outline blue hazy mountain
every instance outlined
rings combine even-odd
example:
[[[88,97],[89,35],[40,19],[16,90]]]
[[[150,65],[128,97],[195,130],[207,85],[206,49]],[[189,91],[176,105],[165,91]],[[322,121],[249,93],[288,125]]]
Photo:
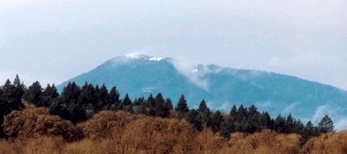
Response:
[[[158,58],[146,56],[139,56],[135,57],[117,57],[109,60],[89,72],[82,74],[57,86],[59,91],[71,81],[75,82],[81,86],[86,82],[100,85],[104,84],[109,88],[116,86],[123,97],[127,93],[133,98],[143,96],[147,97],[151,93],[155,95],[160,92],[166,97],[171,98],[174,105],[182,93],[187,98],[189,106],[193,108],[197,107],[202,99],[205,99],[211,109],[228,112],[234,104],[248,106],[255,104],[259,111],[268,111],[273,117],[279,114],[286,115],[290,113],[295,117],[304,120],[312,120],[317,123],[326,113],[334,119],[341,120],[347,117],[347,92],[331,86],[301,79],[296,77],[268,72],[252,70],[235,69],[213,65],[201,65],[189,66],[170,58]]]

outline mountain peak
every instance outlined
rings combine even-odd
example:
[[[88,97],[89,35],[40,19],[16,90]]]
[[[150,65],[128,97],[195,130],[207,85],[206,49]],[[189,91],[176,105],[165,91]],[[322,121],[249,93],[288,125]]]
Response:
[[[155,57],[147,55],[142,54],[138,54],[134,53],[133,54],[129,54],[125,55],[125,57],[130,58],[137,59],[141,59],[153,61],[159,61],[167,58],[159,57]]]
[[[275,116],[279,114],[291,114],[307,121],[310,120],[316,124],[323,115],[334,112],[335,116],[331,116],[340,125],[336,128],[341,128],[347,125],[345,117],[346,118],[347,92],[333,87],[300,79],[296,77],[255,70],[233,69],[212,64],[208,65],[199,64],[197,65],[192,65],[188,62],[167,58],[154,57],[146,55],[132,54],[129,55],[116,57],[99,66],[91,71],[69,80],[58,86],[61,89],[71,81],[75,81],[78,85],[82,85],[86,82],[99,85],[104,84],[109,87],[116,86],[123,94],[128,93],[132,95],[132,98],[137,97],[147,96],[151,93],[153,94],[162,93],[171,98],[179,98],[183,93],[191,107],[198,107],[199,100],[206,99],[211,106],[211,109],[223,111],[227,111],[233,105],[256,105],[259,111],[268,111],[271,115]]]
[[[108,62],[112,63],[114,65],[128,63],[138,61],[160,61],[165,60],[170,58],[157,57],[145,55],[137,54],[127,54],[129,55],[122,56],[118,56],[114,58],[109,60]]]

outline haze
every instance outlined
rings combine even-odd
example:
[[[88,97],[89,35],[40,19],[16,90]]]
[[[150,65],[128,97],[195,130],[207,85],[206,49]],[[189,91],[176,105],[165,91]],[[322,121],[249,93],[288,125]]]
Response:
[[[17,73],[27,86],[37,80],[43,84],[52,83],[59,84],[64,81],[94,68],[107,60],[117,56],[132,54],[144,54],[162,57],[170,57],[181,60],[185,63],[215,64],[235,68],[263,70],[296,76],[302,78],[335,86],[347,90],[347,2],[343,0],[326,1],[316,0],[301,1],[297,0],[263,1],[185,1],[181,0],[169,1],[136,1],[132,0],[122,1],[101,0],[97,1],[89,0],[78,1],[58,0],[1,0],[0,5],[0,79],[3,83],[8,78],[13,79]]]

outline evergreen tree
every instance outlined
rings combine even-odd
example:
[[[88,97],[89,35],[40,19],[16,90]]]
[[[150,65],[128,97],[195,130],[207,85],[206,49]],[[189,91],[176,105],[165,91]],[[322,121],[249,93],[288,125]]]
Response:
[[[170,98],[167,98],[165,101],[165,106],[170,110],[174,109],[173,108],[172,102]]]
[[[300,120],[294,120],[293,129],[292,127],[291,132],[298,134],[301,134],[304,128],[304,126],[301,122]]]
[[[54,100],[58,98],[59,97],[59,93],[58,93],[56,88],[54,84],[51,86],[48,84],[46,88],[44,90],[42,94],[41,101],[42,102],[38,104],[41,104],[46,107],[49,107],[53,101]]]
[[[96,93],[95,95],[95,90],[93,85],[86,82],[82,87],[81,90],[81,92],[77,100],[77,103],[85,107],[89,105],[87,104],[91,104],[92,108],[90,108],[94,110],[94,108],[93,103],[94,105],[96,101],[98,101]]]
[[[209,109],[206,104],[205,100],[203,99],[200,103],[198,109],[199,112],[202,113],[209,111]]]
[[[210,122],[210,116],[211,112],[209,108],[208,108],[204,99],[200,102],[200,103],[198,108],[199,116],[202,122],[203,126],[206,126],[208,122],[209,124]]]
[[[18,75],[15,80],[16,84],[17,85],[12,84],[10,80],[8,79],[2,87],[2,93],[0,98],[4,101],[5,101],[6,106],[8,109],[8,113],[5,114],[5,115],[9,113],[14,110],[19,110],[23,108],[24,107],[21,100],[23,96],[25,90],[25,86],[21,84],[17,84],[21,82],[20,81],[18,77]]]
[[[100,111],[101,110],[106,106],[108,106],[108,102],[109,98],[108,98],[109,96],[107,88],[104,84],[100,87],[100,89],[97,94],[98,102],[97,106],[96,107],[96,111]]]
[[[200,133],[203,129],[203,127],[201,118],[199,116],[199,112],[194,109],[192,111],[191,109],[188,115],[187,120],[187,121],[193,125],[195,129],[197,129]]]
[[[185,116],[185,112],[186,114],[189,110],[187,103],[187,101],[184,96],[185,95],[181,95],[181,96],[175,108],[176,111],[178,115],[178,118],[181,119]]]
[[[87,120],[87,116],[86,112],[81,106],[76,104],[72,104],[71,106],[70,104],[69,111],[69,116],[68,120],[69,120],[74,123],[77,123],[78,122]]]
[[[127,92],[124,98],[121,102],[119,107],[116,108],[121,109],[128,111],[129,112],[133,112],[132,105],[132,101],[128,95],[128,94]]]
[[[272,125],[273,122],[269,114],[267,113],[269,112],[264,112],[262,113],[261,113],[259,117],[259,121],[262,126],[261,127],[262,129],[266,128],[270,128],[274,127]]]
[[[230,135],[233,131],[234,133],[234,127],[235,127],[232,120],[229,118],[229,119],[223,122],[221,126],[219,131],[220,135],[226,138],[230,138]]]
[[[126,94],[123,100],[122,99],[122,104],[125,106],[132,105],[132,102],[129,96],[128,97],[128,93],[126,93]]]
[[[280,115],[278,115],[275,120],[274,123],[273,127],[274,125],[273,131],[274,129],[277,133],[281,133],[285,132],[285,118],[284,118]]]
[[[145,106],[146,105],[146,101],[144,97],[138,97],[140,98],[135,98],[134,102],[133,103],[133,104],[138,106],[141,105]]]
[[[235,118],[239,123],[243,123],[242,122],[247,120],[248,116],[248,113],[247,108],[246,108],[241,104],[239,107],[236,115]]]
[[[155,116],[155,110],[151,107],[148,112],[148,115],[151,116]]]
[[[3,130],[3,125],[2,125],[4,121],[4,115],[8,114],[10,111],[9,112],[9,107],[7,106],[7,102],[0,97],[0,138],[5,138],[6,136]],[[2,96],[3,92],[3,90],[1,86],[0,88],[0,96]]]
[[[31,86],[29,86],[28,90],[26,90],[23,96],[23,99],[29,102],[34,104],[39,107],[45,106],[43,105],[45,104],[41,104],[42,88],[39,82],[38,81],[34,82]]]
[[[248,110],[249,112],[250,117],[251,116],[259,114],[259,112],[258,112],[256,107],[254,106],[256,105],[251,105]]]
[[[160,93],[158,93],[155,98],[155,101],[154,106],[158,105],[159,104],[164,104],[165,101],[162,94]]]
[[[181,112],[188,112],[189,110],[188,106],[187,101],[184,96],[185,95],[181,95],[181,96],[175,108],[176,111]]]
[[[320,131],[325,133],[328,132],[334,132],[334,129],[333,122],[329,116],[327,115],[325,115],[321,120],[318,125]]]
[[[155,99],[154,99],[152,94],[151,93],[147,99],[147,104],[148,106],[146,107],[155,107]]]
[[[302,129],[300,136],[301,134],[300,145],[304,145],[306,142],[307,141],[308,141],[310,137],[317,136],[319,135],[318,128],[314,126],[313,125],[311,121],[308,121],[306,125],[303,130]]]
[[[61,112],[62,106],[61,101],[58,99],[54,99],[56,100],[53,100],[49,107],[49,110],[50,114],[55,115],[60,115],[60,110]]]
[[[234,118],[238,116],[238,114],[237,109],[235,105],[233,105],[229,114],[229,118],[230,117],[233,119],[238,120]]]
[[[137,109],[135,113],[138,114],[147,114],[146,107],[145,109],[145,104],[140,104]]]
[[[81,88],[74,82],[69,82],[69,84],[65,87],[64,87],[61,95],[61,99],[63,103],[68,104],[78,102],[79,97],[81,93]]]
[[[155,110],[156,116],[162,117],[165,118],[170,116],[170,108],[169,104],[166,104],[164,99],[161,93],[158,93],[155,99]]]
[[[120,95],[118,91],[115,86],[113,87],[112,87],[109,93],[109,99],[108,101],[110,105],[111,103],[111,109],[112,109],[116,110],[117,108],[115,107],[119,106],[120,100]]]
[[[286,119],[285,121],[284,128],[284,133],[293,133],[294,124],[294,120],[291,114],[289,114]]]
[[[223,118],[220,111],[217,110],[213,115],[211,119],[211,121],[210,126],[213,132],[216,132],[220,130],[221,125],[223,122]]]
[[[13,84],[15,88],[15,92],[16,100],[15,102],[19,102],[18,106],[16,107],[20,108],[23,107],[21,101],[22,98],[25,92],[26,88],[23,82],[21,82],[18,75],[17,74],[14,80]]]

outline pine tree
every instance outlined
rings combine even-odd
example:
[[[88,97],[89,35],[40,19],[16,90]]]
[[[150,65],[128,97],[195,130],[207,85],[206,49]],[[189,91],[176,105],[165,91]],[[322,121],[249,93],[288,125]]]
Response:
[[[144,105],[146,104],[140,104],[137,109],[135,113],[138,114],[142,114],[146,115],[147,113],[145,106]]]
[[[129,96],[128,97],[128,93],[126,93],[126,94],[123,100],[122,99],[122,104],[125,106],[132,105],[132,102]]]
[[[199,112],[202,113],[207,111],[208,110],[209,112],[209,109],[206,104],[205,100],[203,99],[200,103],[198,109]]]
[[[181,95],[181,96],[175,108],[176,111],[178,115],[178,118],[181,119],[185,116],[185,112],[186,114],[189,110],[186,99],[185,99],[184,95]]]
[[[13,84],[15,88],[16,103],[17,102],[19,102],[18,107],[19,108],[23,107],[21,101],[22,98],[25,92],[26,88],[23,82],[21,82],[18,75],[16,75],[15,80],[14,78]]]
[[[6,136],[3,130],[3,125],[2,125],[4,121],[4,115],[8,114],[10,111],[9,112],[9,107],[7,106],[7,102],[0,97],[0,138],[5,138]],[[3,94],[3,90],[1,86],[0,88],[0,96],[4,95]]]
[[[72,104],[72,106],[71,104],[68,110],[69,110],[69,119],[67,119],[74,123],[78,123],[77,122],[88,120],[87,119],[86,109],[85,111],[81,106],[76,104]]]
[[[301,131],[300,136],[301,134],[300,145],[304,145],[306,142],[307,140],[308,142],[309,138],[314,136],[318,136],[319,134],[318,128],[314,126],[313,125],[311,121],[308,121],[303,130]]]
[[[267,113],[269,112],[264,112],[260,114],[259,118],[258,122],[259,121],[262,126],[260,126],[264,129],[265,128],[272,128],[273,122],[269,114]]]
[[[61,99],[63,103],[68,104],[78,102],[78,99],[81,93],[81,89],[75,82],[71,82],[65,87],[64,88],[61,95]]]
[[[236,105],[233,105],[229,114],[229,118],[230,117],[233,119],[238,120],[235,118],[239,115],[238,114],[237,110]]]
[[[200,133],[203,129],[203,127],[201,118],[199,116],[199,112],[194,109],[192,110],[188,113],[187,121],[193,125],[195,129],[197,129]]]
[[[99,102],[95,105],[97,106],[94,106],[95,111],[97,112],[105,108],[107,108],[108,104],[109,96],[108,92],[107,87],[103,84],[97,92],[96,94],[97,98],[97,102]]]
[[[115,107],[119,106],[120,100],[120,95],[116,87],[114,87],[116,86],[112,87],[109,93],[109,97],[107,98],[109,98],[108,103],[109,104],[111,105],[111,109],[116,110],[117,108]]]
[[[334,132],[334,127],[333,122],[329,116],[327,115],[325,115],[321,120],[318,125],[320,131],[324,133],[329,132]]]
[[[29,102],[34,104],[39,107],[41,107],[45,105],[40,103],[42,103],[41,99],[42,93],[42,88],[39,82],[37,81],[35,82],[30,86],[29,86],[28,90],[26,90],[23,96],[23,99]]]
[[[246,108],[241,104],[239,107],[236,115],[235,118],[239,123],[243,123],[242,122],[247,120],[248,118],[248,113],[247,108]]]
[[[89,105],[87,104],[95,104],[94,102],[98,101],[97,100],[95,92],[94,87],[92,84],[88,84],[87,82],[82,86],[81,91],[81,92],[77,100],[77,103],[85,107]],[[94,107],[91,108],[94,110]]]
[[[49,110],[50,114],[55,115],[60,115],[60,112],[62,108],[62,104],[60,99],[56,99],[54,100],[53,100],[49,107]]]
[[[38,104],[41,104],[46,107],[49,107],[53,101],[54,100],[58,98],[59,97],[59,93],[58,93],[56,88],[54,84],[51,86],[48,84],[46,88],[44,90],[42,94],[41,101],[42,102]]]
[[[23,84],[19,84],[20,82],[20,81],[17,75],[15,79],[15,85],[11,83],[12,82],[8,79],[2,87],[2,93],[0,97],[2,100],[6,102],[6,106],[8,107],[8,113],[5,114],[5,115],[9,113],[14,110],[19,110],[23,108],[24,107],[21,100],[23,96],[25,90],[25,86]]]
[[[155,99],[154,99],[152,94],[151,93],[147,99],[147,107],[153,107],[154,109],[155,105]]]
[[[213,115],[211,119],[211,121],[210,126],[213,132],[215,132],[219,131],[221,126],[223,122],[223,118],[220,111],[217,110]]]
[[[294,124],[294,120],[291,114],[289,114],[286,119],[285,121],[284,128],[285,126],[284,130],[285,128],[284,132],[287,133],[293,133],[292,130],[293,132]]]
[[[155,107],[154,107],[156,115],[157,116],[164,118],[166,118],[170,116],[170,107],[168,103],[167,105],[161,93],[158,93],[155,99]]]
[[[128,95],[128,93],[126,93],[126,94],[122,101],[121,102],[119,107],[117,108],[125,110],[129,112],[133,112],[133,110],[132,101]]]
[[[151,116],[155,116],[155,110],[151,107],[148,112],[148,115]]]
[[[226,138],[230,138],[230,133],[234,132],[234,127],[235,127],[232,120],[229,118],[228,120],[224,121],[221,125],[220,129],[219,130],[220,135]]]
[[[273,130],[274,130],[278,133],[284,133],[285,131],[285,118],[284,118],[280,115],[278,115],[275,120],[274,123],[273,127],[274,126]]]
[[[173,108],[172,102],[170,98],[167,98],[165,101],[165,106],[170,110],[174,109]]]

